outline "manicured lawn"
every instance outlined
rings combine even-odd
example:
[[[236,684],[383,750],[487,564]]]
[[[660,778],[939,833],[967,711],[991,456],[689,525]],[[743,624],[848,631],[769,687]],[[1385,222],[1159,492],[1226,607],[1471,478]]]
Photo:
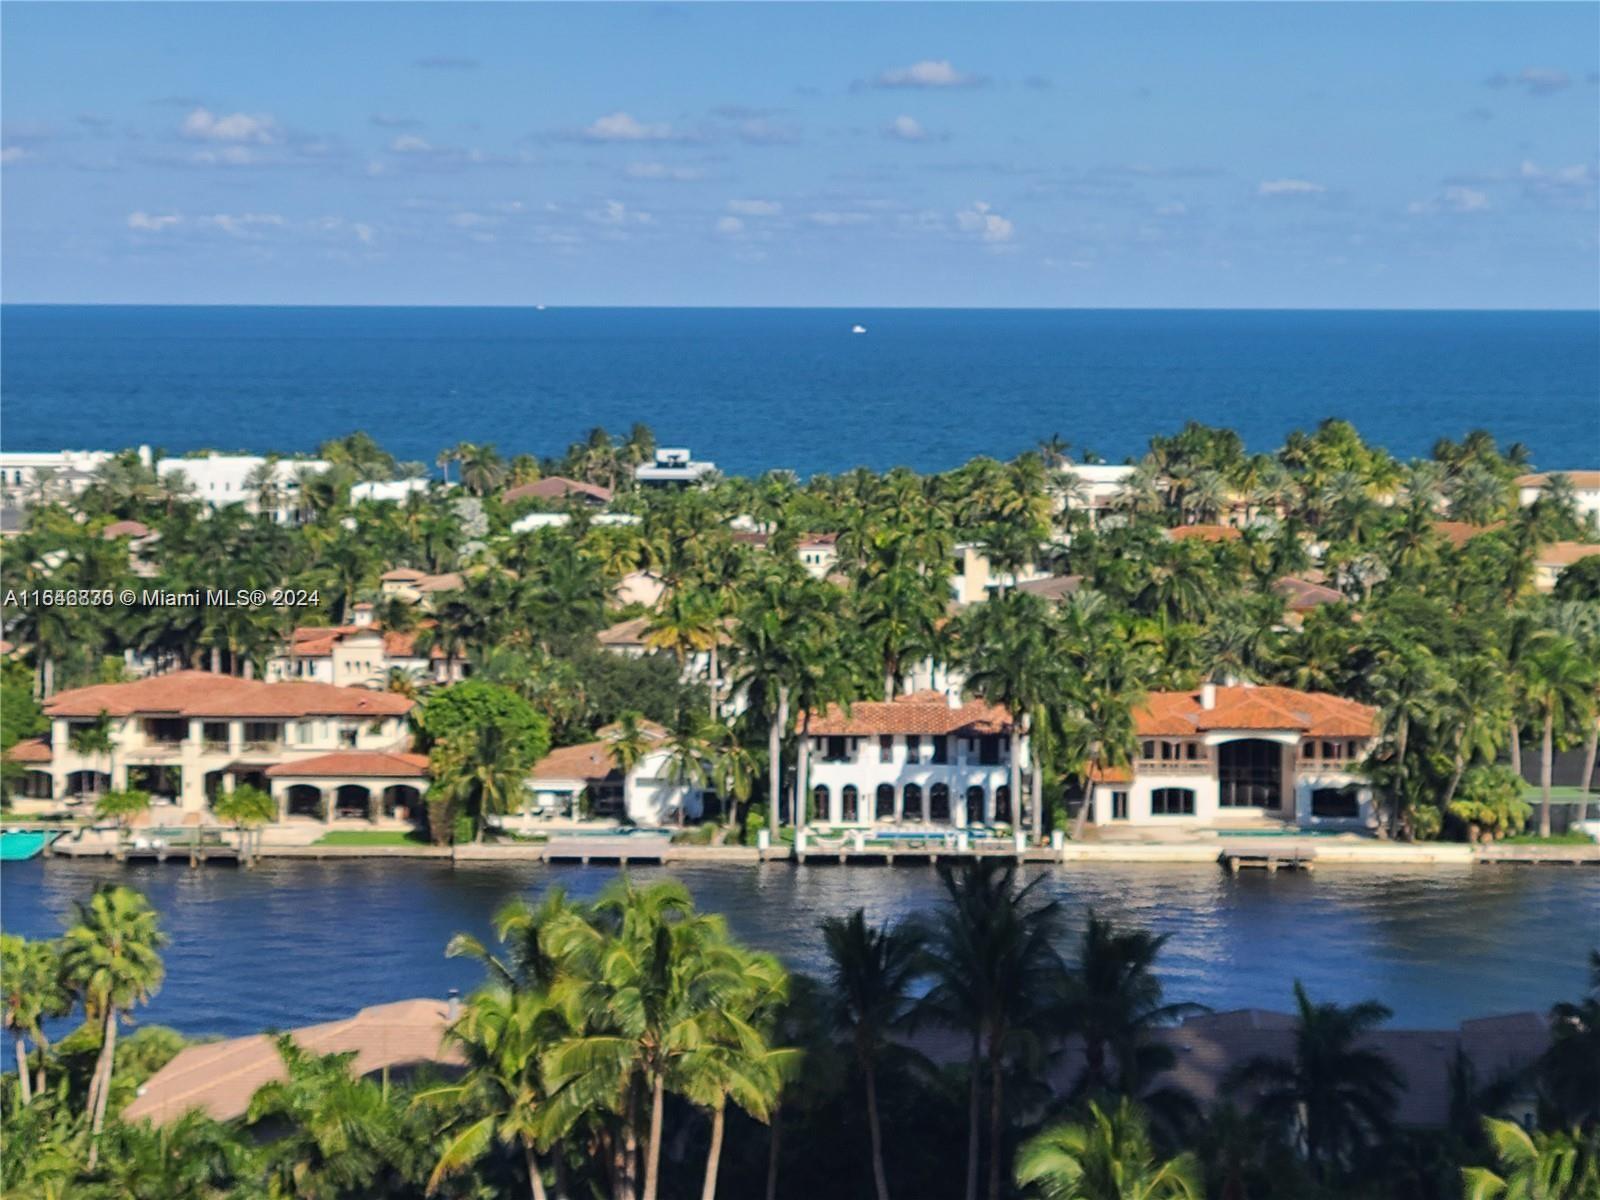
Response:
[[[1600,803],[1600,793],[1591,791],[1586,794],[1583,789],[1575,786],[1552,787],[1551,792],[1552,803],[1563,804],[1571,804],[1586,800],[1592,803]],[[1529,785],[1524,787],[1523,798],[1527,802],[1537,804],[1542,800],[1542,790],[1536,785]]]
[[[413,831],[391,830],[375,830],[333,831],[323,835],[315,844],[329,846],[390,846],[427,845],[426,839]]]
[[[1575,831],[1543,837],[1533,834],[1518,835],[1500,839],[1497,844],[1522,845],[1590,845],[1595,844],[1592,838],[1580,832]]]

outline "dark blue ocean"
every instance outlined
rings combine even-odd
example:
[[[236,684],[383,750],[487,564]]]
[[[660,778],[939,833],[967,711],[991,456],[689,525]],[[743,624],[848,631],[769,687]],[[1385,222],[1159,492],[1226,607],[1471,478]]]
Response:
[[[322,439],[365,428],[401,459],[431,462],[440,448],[460,441],[493,442],[505,453],[555,454],[596,424],[621,432],[636,420],[650,424],[663,444],[683,444],[732,473],[787,467],[806,474],[902,464],[925,470],[951,467],[978,453],[1008,457],[1054,433],[1113,462],[1142,452],[1150,436],[1196,419],[1237,428],[1252,449],[1272,450],[1290,431],[1339,415],[1400,456],[1426,454],[1435,440],[1481,427],[1530,447],[1536,464],[1552,469],[1600,463],[1600,316],[1592,312],[1360,312],[997,310],[550,309],[6,306],[0,312],[3,443],[8,449],[115,448],[144,443],[176,453],[196,449],[310,451]]]

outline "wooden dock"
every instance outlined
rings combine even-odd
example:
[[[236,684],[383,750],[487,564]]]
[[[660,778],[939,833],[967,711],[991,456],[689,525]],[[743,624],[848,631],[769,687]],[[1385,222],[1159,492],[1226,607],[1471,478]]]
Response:
[[[1245,870],[1263,870],[1270,875],[1282,870],[1310,872],[1314,870],[1315,848],[1296,843],[1282,846],[1259,846],[1234,843],[1224,845],[1217,859],[1230,873],[1236,875]]]
[[[633,863],[661,864],[670,857],[671,837],[630,835],[610,836],[579,835],[566,837],[552,836],[543,847],[542,859],[547,862],[614,863],[622,865]]]

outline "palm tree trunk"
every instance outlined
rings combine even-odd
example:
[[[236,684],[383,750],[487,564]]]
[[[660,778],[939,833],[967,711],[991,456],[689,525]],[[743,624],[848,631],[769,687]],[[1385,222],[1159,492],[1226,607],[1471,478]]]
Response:
[[[1032,837],[1035,844],[1042,844],[1044,839],[1044,802],[1041,765],[1036,740],[1032,735],[1032,722],[1030,717],[1030,765],[1031,781],[1030,786],[1032,829]]]
[[[1597,758],[1597,751],[1600,751],[1600,714],[1597,714],[1591,725],[1586,739],[1584,763],[1582,773],[1579,778],[1580,798],[1578,817],[1581,822],[1587,820],[1588,808],[1588,798]]]
[[[792,816],[796,830],[803,827],[807,820],[809,804],[809,777],[811,754],[809,732],[810,714],[808,710],[799,733],[799,744],[797,750],[797,769],[795,799]]]
[[[1001,1121],[1003,1100],[1002,1062],[995,1040],[991,1038],[990,1055],[990,1104],[989,1127],[988,1194],[989,1200],[1000,1200],[1002,1171],[1001,1140]]]
[[[35,1094],[43,1094],[46,1089],[47,1076],[46,1069],[50,1047],[50,1043],[41,1028],[34,1031],[34,1038],[39,1054],[39,1063],[35,1077],[33,1090]]]
[[[1541,837],[1549,837],[1551,833],[1551,792],[1553,757],[1553,739],[1554,705],[1549,705],[1545,709],[1541,749],[1541,765],[1540,769],[1541,799],[1539,821],[1539,832]]]
[[[1094,780],[1096,761],[1092,755],[1084,769],[1082,783],[1083,797],[1073,824],[1071,835],[1073,841],[1077,841],[1081,839],[1093,806]]]
[[[18,1070],[18,1075],[21,1104],[25,1106],[31,1102],[32,1094],[24,1034],[19,1030],[14,1035],[14,1047]]]
[[[1510,723],[1510,729],[1509,744],[1511,769],[1520,777],[1522,773],[1522,759],[1520,739],[1520,729],[1517,721],[1514,717]]]
[[[42,699],[49,699],[54,693],[54,660],[47,656],[43,660],[41,666],[41,675]]]
[[[863,1057],[863,1069],[865,1077],[873,1174],[877,1200],[890,1200],[882,1149],[882,1137],[876,1085],[875,1071],[871,1063]]]
[[[769,756],[769,828],[775,838],[780,825],[781,753],[781,739],[783,729],[787,722],[788,688],[781,685],[778,689],[778,705],[773,722],[769,726],[768,744]]]
[[[979,1035],[974,1031],[969,1059],[968,1135],[965,1192],[965,1200],[977,1200],[978,1190],[980,1097],[980,1074],[981,1056]]]
[[[530,1142],[524,1141],[523,1145],[526,1167],[528,1171],[530,1180],[530,1189],[532,1200],[546,1200],[546,1193],[542,1178],[540,1167],[534,1148]]]
[[[780,1160],[783,1110],[781,1104],[774,1107],[769,1140],[769,1148],[765,1200],[776,1200]]]
[[[664,1075],[659,1071],[654,1074],[652,1085],[649,1138],[646,1150],[645,1175],[641,1200],[656,1200],[658,1191],[664,1104]]]
[[[1013,714],[1009,740],[1010,747],[1009,786],[1012,810],[1011,817],[1013,824],[1020,824],[1022,798],[1021,793],[1022,768],[1021,763],[1021,716]]]
[[[90,1171],[94,1170],[98,1160],[98,1138],[103,1128],[107,1106],[114,1063],[114,1055],[117,1030],[117,1007],[113,1004],[108,1004],[103,1041],[96,1069],[96,1086],[93,1090],[93,1100],[91,1114],[91,1143],[86,1167]]]
[[[1396,794],[1392,796],[1388,816],[1388,835],[1391,840],[1395,838],[1399,825],[1399,816],[1406,790],[1406,776],[1405,765],[1409,728],[1409,721],[1402,716],[1399,724],[1397,742],[1397,785]]]
[[[719,662],[718,649],[715,638],[709,650],[708,667],[709,713],[711,719],[714,723],[720,719],[720,710],[718,692]]]
[[[702,1200],[715,1200],[717,1181],[725,1124],[725,1101],[718,1103],[713,1112],[710,1144],[702,1193]]]

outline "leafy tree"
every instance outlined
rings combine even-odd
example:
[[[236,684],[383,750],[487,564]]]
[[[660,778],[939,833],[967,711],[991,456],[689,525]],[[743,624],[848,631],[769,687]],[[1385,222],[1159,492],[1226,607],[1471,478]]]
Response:
[[[1048,1200],[1202,1200],[1205,1194],[1197,1161],[1188,1153],[1167,1161],[1158,1160],[1140,1110],[1125,1096],[1110,1113],[1091,1100],[1084,1122],[1051,1126],[1022,1145],[1017,1158],[1016,1182]]]
[[[57,947],[53,942],[29,941],[14,934],[0,933],[0,1010],[4,1026],[13,1037],[21,1102],[25,1106],[31,1102],[34,1090],[45,1091],[49,1044],[44,1028],[45,1018],[64,1016],[70,1009],[70,999],[61,984],[61,966]],[[30,1040],[38,1051],[37,1076],[30,1073],[27,1046]]]
[[[1586,1137],[1578,1133],[1530,1134],[1512,1122],[1486,1118],[1484,1124],[1502,1175],[1480,1167],[1463,1168],[1464,1200],[1589,1200],[1600,1193],[1600,1146],[1593,1135]]]

